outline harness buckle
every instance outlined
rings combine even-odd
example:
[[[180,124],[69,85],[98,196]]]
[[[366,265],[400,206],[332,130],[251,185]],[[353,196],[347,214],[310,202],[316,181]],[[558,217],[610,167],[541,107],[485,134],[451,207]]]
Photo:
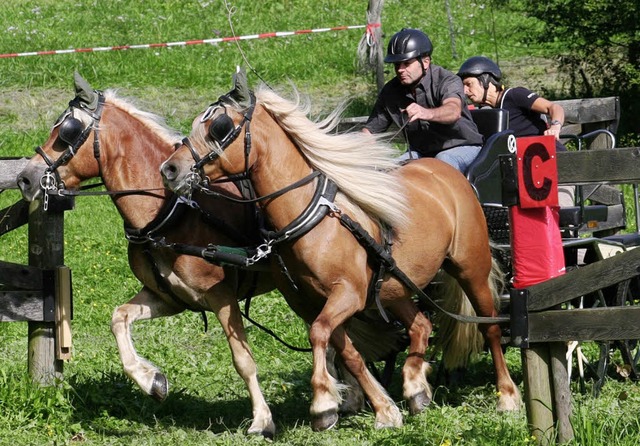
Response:
[[[256,253],[251,257],[247,258],[246,262],[246,266],[250,266],[267,257],[271,253],[272,249],[272,245],[274,244],[275,240],[272,239],[267,242],[256,247]]]
[[[53,191],[57,190],[57,183],[55,175],[47,169],[43,175],[40,180],[40,186],[43,191],[44,196],[43,199],[43,207],[44,211],[48,211],[49,199],[49,191]]]
[[[341,215],[342,211],[340,209],[333,201],[329,201],[328,199],[323,196],[321,196],[318,202],[319,207],[320,206],[327,206],[330,210],[329,214],[332,218],[333,217]]]

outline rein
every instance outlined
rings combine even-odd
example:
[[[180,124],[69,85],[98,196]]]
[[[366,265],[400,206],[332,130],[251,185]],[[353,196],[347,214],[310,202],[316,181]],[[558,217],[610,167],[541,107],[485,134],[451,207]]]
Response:
[[[50,195],[65,196],[96,196],[107,195],[111,196],[132,195],[146,195],[158,198],[165,198],[161,195],[153,192],[166,190],[163,188],[132,189],[117,190],[89,191],[89,189],[98,188],[96,187],[104,186],[104,183],[98,183],[94,184],[81,186],[78,190],[60,189],[50,190],[46,190],[46,193]]]
[[[429,304],[444,314],[460,322],[484,324],[502,323],[510,321],[508,316],[499,317],[462,316],[445,310],[413,282],[397,265],[390,252],[385,246],[380,244],[358,223],[342,212],[334,202],[338,187],[321,172],[314,170],[311,174],[282,189],[261,197],[240,200],[240,202],[251,203],[277,197],[309,182],[315,177],[319,177],[318,186],[310,204],[296,219],[280,231],[264,231],[265,239],[263,244],[255,248],[256,254],[252,257],[246,259],[246,268],[268,256],[277,244],[303,236],[323,219],[327,215],[338,218],[340,223],[349,230],[364,249],[379,262],[380,266],[395,277],[416,295],[418,299]],[[189,149],[195,162],[189,181],[190,190],[196,188],[206,194],[215,195],[207,187],[208,179],[204,174],[202,165],[215,160],[239,135],[242,128],[246,125],[245,150],[245,168],[244,177],[249,178],[250,168],[248,164],[251,145],[249,125],[255,106],[255,98],[251,93],[251,105],[242,122],[227,132],[223,138],[219,138],[218,131],[220,127],[233,126],[233,121],[225,114],[218,118],[226,117],[225,123],[217,124],[215,120],[209,125],[208,134],[217,144],[219,151],[211,151],[201,159],[189,139],[185,138],[183,142]],[[201,122],[209,121],[216,107],[220,107],[229,96],[222,96],[218,101],[210,106],[201,118]],[[297,288],[282,261],[278,255],[284,273],[292,283],[293,287]],[[383,318],[388,320],[377,295],[375,295],[376,302]],[[395,135],[404,130],[408,123],[404,123]],[[236,199],[219,194],[217,196],[235,201]]]

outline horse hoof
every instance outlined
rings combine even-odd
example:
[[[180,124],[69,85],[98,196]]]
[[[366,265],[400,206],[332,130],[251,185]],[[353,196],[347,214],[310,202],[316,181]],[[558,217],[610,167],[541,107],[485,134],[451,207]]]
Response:
[[[160,373],[156,373],[153,382],[150,394],[151,397],[160,402],[164,401],[168,397],[169,387],[168,382],[165,376]]]
[[[267,429],[258,429],[254,430],[250,429],[246,432],[250,435],[255,436],[261,436],[266,439],[269,440],[273,440],[275,435],[275,429],[271,430]]]
[[[272,420],[258,421],[260,420],[254,420],[253,424],[250,427],[247,432],[248,435],[257,436],[261,436],[269,441],[274,439],[276,427]]]
[[[422,412],[430,403],[432,399],[428,395],[426,391],[422,391],[417,394],[411,397],[408,402],[409,404],[409,410],[411,415],[415,415]]]
[[[313,431],[322,431],[327,430],[333,428],[337,423],[339,418],[336,411],[327,411],[320,414],[314,415],[312,421],[312,427]]]

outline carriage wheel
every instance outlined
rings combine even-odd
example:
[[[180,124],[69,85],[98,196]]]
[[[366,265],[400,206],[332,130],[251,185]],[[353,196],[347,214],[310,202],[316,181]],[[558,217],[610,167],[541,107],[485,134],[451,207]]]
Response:
[[[620,352],[622,364],[617,371],[621,376],[636,381],[640,378],[639,368],[640,354],[640,342],[636,339],[631,340],[618,340],[614,341],[614,348]],[[616,304],[619,306],[630,306],[639,304],[637,290],[638,278],[624,281],[618,285],[618,291],[616,297]]]
[[[640,376],[640,340],[632,340],[624,340],[602,341],[582,343],[570,343],[568,353],[569,362],[568,366],[569,372],[574,361],[577,365],[579,385],[581,393],[587,393],[587,380],[593,380],[592,394],[595,398],[599,395],[605,382],[608,377],[621,380],[630,379],[636,381]],[[606,289],[600,290],[592,295],[585,297],[586,301],[591,302],[593,306],[623,306],[639,304],[638,299],[634,299],[638,278],[621,282]]]

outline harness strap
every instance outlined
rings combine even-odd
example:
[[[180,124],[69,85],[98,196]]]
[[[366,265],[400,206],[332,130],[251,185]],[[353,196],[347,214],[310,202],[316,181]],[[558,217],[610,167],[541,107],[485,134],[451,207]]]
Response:
[[[174,218],[178,218],[182,213],[178,214],[178,210],[185,209],[179,205],[187,203],[187,198],[173,194],[163,205],[152,221],[148,223],[145,227],[138,229],[125,226],[125,236],[128,241],[132,243],[144,243],[149,240],[153,233],[157,232],[172,222]]]
[[[201,314],[205,328],[204,331],[208,332],[208,322],[205,311],[200,309],[195,309],[186,305],[172,292],[161,273],[153,255],[149,249],[144,249],[143,251],[151,267],[151,270],[158,286],[164,293],[170,297],[175,304],[190,311],[202,313]]]
[[[314,171],[318,173],[318,183],[313,197],[306,209],[290,223],[285,227],[278,231],[263,231],[265,239],[275,244],[291,239],[295,239],[303,236],[312,229],[328,214],[330,209],[329,204],[333,203],[338,189],[336,184],[318,171]]]
[[[417,295],[418,299],[425,301],[443,313],[461,322],[470,323],[489,324],[509,322],[510,318],[508,316],[496,317],[463,316],[446,311],[431,298],[422,290],[418,288],[404,272],[398,268],[395,261],[389,252],[386,251],[384,247],[376,242],[359,223],[350,218],[347,214],[332,212],[331,216],[338,216],[340,223],[349,230],[368,253],[378,258],[380,262],[384,264],[388,271],[404,284],[408,288]]]
[[[368,297],[368,301],[373,301],[375,302],[379,312],[385,322],[389,323],[390,320],[380,301],[380,291],[383,284],[385,274],[387,273],[385,262],[378,261],[378,269],[374,269],[374,273],[369,288]],[[382,226],[382,239],[384,243],[384,251],[390,255],[391,251],[391,245],[390,240],[392,236],[390,229],[385,225]],[[370,255],[368,259],[371,259]]]

